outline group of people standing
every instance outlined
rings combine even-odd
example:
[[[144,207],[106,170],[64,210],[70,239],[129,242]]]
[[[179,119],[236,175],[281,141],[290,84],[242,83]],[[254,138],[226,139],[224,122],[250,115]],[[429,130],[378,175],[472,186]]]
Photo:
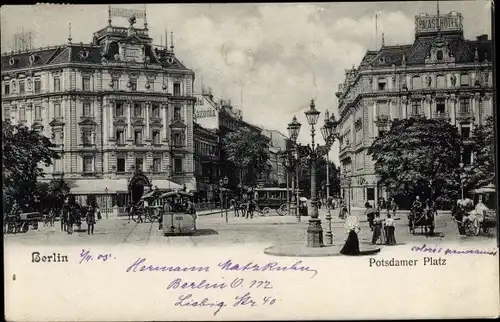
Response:
[[[81,206],[75,199],[70,197],[66,199],[63,206],[61,210],[60,220],[61,224],[61,230],[69,234],[73,234],[74,230],[74,226],[81,226],[82,222],[82,216],[85,220],[87,225],[87,234],[89,235],[94,234],[94,228],[97,220],[101,219],[101,215],[99,207],[97,205],[93,205]]]

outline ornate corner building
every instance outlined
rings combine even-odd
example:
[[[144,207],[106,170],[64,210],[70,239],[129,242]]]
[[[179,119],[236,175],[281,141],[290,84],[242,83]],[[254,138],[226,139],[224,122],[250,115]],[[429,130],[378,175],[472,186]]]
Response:
[[[343,197],[350,193],[351,203],[355,206],[362,206],[366,200],[376,205],[380,197],[387,199],[387,193],[384,187],[380,186],[374,171],[374,163],[366,151],[374,140],[390,128],[391,121],[398,118],[421,117],[443,119],[458,127],[465,144],[463,158],[465,165],[473,163],[473,155],[470,148],[473,143],[470,139],[474,126],[482,124],[487,116],[493,114],[492,43],[487,35],[478,36],[476,40],[463,39],[462,14],[455,12],[449,14],[432,16],[426,14],[415,16],[415,41],[409,45],[386,46],[383,39],[381,48],[376,51],[367,51],[357,68],[346,70],[344,83],[340,84],[337,92],[340,120],[339,135],[341,172],[351,178],[350,185],[342,184]]]
[[[196,189],[193,158],[193,112],[195,99],[193,95],[194,72],[183,65],[174,53],[173,41],[169,47],[154,45],[148,34],[147,22],[143,28],[134,28],[135,19],[129,19],[129,28],[112,26],[110,18],[108,26],[94,33],[92,44],[72,43],[71,35],[65,45],[1,54],[2,96],[2,118],[11,120],[15,124],[20,122],[37,129],[51,139],[63,157],[46,170],[48,179],[64,175],[65,180],[70,181],[71,193],[78,195],[93,194],[119,194],[125,203],[130,189],[131,177],[138,172],[147,177],[152,185],[162,189],[175,188],[184,185],[189,189]]]

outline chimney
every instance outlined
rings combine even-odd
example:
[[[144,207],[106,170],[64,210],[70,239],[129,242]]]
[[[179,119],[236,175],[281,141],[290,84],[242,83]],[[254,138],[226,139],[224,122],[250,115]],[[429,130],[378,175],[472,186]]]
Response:
[[[487,34],[483,34],[479,36],[477,36],[477,41],[486,41],[488,40],[488,36]]]

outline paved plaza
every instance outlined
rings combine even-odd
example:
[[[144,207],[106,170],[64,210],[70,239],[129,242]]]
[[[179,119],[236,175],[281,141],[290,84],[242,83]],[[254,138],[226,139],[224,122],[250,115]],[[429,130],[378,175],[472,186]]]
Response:
[[[44,227],[40,223],[39,230],[31,230],[27,233],[9,234],[4,234],[4,242],[8,244],[13,243],[29,244],[68,245],[103,244],[124,244],[147,245],[162,244],[167,245],[202,245],[215,246],[250,243],[260,243],[269,245],[306,244],[308,217],[300,217],[302,222],[298,223],[296,217],[271,215],[266,217],[257,216],[252,219],[236,218],[231,210],[228,214],[228,224],[220,213],[206,214],[200,213],[197,220],[198,232],[192,236],[164,236],[158,228],[158,223],[142,223],[128,222],[127,218],[104,219],[97,222],[94,235],[87,235],[85,222],[82,226],[82,231],[69,235],[61,231],[59,222],[56,222],[54,227]],[[491,229],[489,235],[485,235],[470,237],[460,236],[450,214],[446,212],[440,212],[436,219],[436,236],[427,237],[418,230],[416,235],[409,235],[406,214],[396,215],[396,239],[398,244],[426,242],[439,243],[445,241],[449,242],[460,241],[492,241],[496,236],[496,229]],[[342,220],[338,218],[338,210],[333,211],[332,229],[336,245],[345,242],[346,234]],[[359,216],[361,223],[360,242],[365,243],[370,243],[372,234],[361,209],[354,209],[353,213]],[[328,226],[325,220],[326,211],[320,209],[320,214],[325,232]]]

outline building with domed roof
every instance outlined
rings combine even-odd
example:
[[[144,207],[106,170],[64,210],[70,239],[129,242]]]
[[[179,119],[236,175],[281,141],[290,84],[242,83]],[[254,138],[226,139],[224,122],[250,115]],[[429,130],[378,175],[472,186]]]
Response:
[[[175,54],[172,34],[170,47],[153,44],[146,21],[143,28],[135,27],[136,19],[129,19],[130,27],[120,27],[111,25],[111,14],[108,25],[94,33],[92,44],[74,43],[69,35],[68,43],[57,46],[6,53],[1,55],[2,97],[2,119],[31,126],[51,139],[63,157],[45,170],[47,179],[63,177],[71,186],[71,193],[82,197],[89,194],[96,194],[102,209],[116,205],[123,206],[131,199],[137,201],[145,189],[157,187],[161,190],[176,188],[196,189],[193,159],[193,111],[195,99],[193,93],[194,72],[185,66]]]
[[[362,206],[366,200],[376,205],[380,197],[387,199],[387,193],[384,187],[379,185],[374,170],[374,162],[366,152],[374,140],[388,130],[393,119],[419,116],[446,120],[457,126],[464,140],[465,145],[463,157],[465,165],[473,163],[470,137],[475,126],[482,124],[487,116],[493,114],[492,51],[492,42],[487,35],[481,35],[473,40],[465,39],[462,26],[463,18],[460,13],[454,12],[441,16],[438,11],[437,15],[422,14],[415,17],[415,41],[410,45],[386,46],[383,39],[381,48],[375,51],[368,50],[357,68],[346,70],[344,83],[340,84],[336,93],[340,115],[339,126],[339,157],[342,175],[347,175],[350,179],[350,185],[343,183],[342,192],[346,200],[350,197],[353,206]]]

